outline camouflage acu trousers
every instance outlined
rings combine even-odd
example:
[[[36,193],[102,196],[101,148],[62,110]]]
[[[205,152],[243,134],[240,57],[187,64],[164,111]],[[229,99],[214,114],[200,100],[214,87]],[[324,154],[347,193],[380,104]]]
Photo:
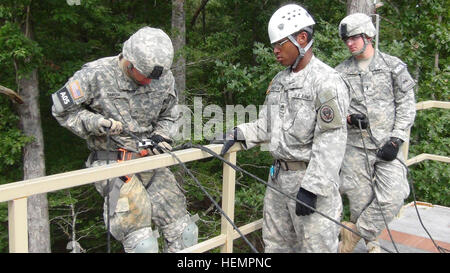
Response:
[[[272,253],[278,252],[287,253],[316,253],[329,252],[336,253],[338,249],[338,238],[340,227],[333,222],[316,213],[305,216],[298,216],[295,214],[296,202],[268,186],[267,188],[264,200],[262,235],[265,245],[265,253]],[[276,178],[272,179],[269,177],[268,183],[283,192],[295,198],[300,187],[306,170],[292,171],[284,171],[281,168]],[[330,187],[334,188],[331,195],[325,197],[321,196],[317,197],[316,209],[339,222],[342,210],[342,204],[340,195],[338,191],[338,185],[334,185],[330,181]]]
[[[114,201],[109,204],[115,207],[110,208],[110,230],[115,239],[122,242],[127,235],[138,230],[151,227],[152,222],[162,231],[166,244],[165,252],[176,252],[184,248],[182,244],[181,235],[184,229],[190,222],[190,217],[186,208],[186,199],[173,174],[166,168],[158,169],[133,175],[130,182],[125,183],[119,178],[110,179],[110,199],[117,199],[116,206]],[[104,219],[106,225],[107,215],[106,192],[107,184],[107,180],[94,183],[97,190],[105,199],[104,208]],[[107,161],[96,161],[89,165],[92,167],[105,165]],[[118,197],[114,197],[114,187],[118,188],[120,193]]]
[[[383,218],[383,214],[387,223],[391,222],[399,211],[403,204],[404,199],[409,195],[409,187],[406,175],[406,169],[400,161],[404,158],[400,151],[398,155],[399,160],[395,159],[392,161],[384,161],[376,156],[376,150],[368,149],[369,164],[372,172],[369,176],[366,155],[363,148],[347,145],[344,159],[341,171],[341,181],[340,192],[349,198],[351,217],[350,221],[356,224],[359,232],[366,238],[374,241],[386,226]],[[371,177],[375,178],[372,184]]]

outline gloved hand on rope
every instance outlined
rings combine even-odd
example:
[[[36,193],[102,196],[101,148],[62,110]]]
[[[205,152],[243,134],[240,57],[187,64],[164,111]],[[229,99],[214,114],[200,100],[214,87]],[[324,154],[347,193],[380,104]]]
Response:
[[[225,155],[230,148],[237,142],[243,142],[244,138],[242,132],[236,127],[231,130],[223,134],[223,136],[217,137],[210,143],[222,143],[224,144],[220,154],[221,156]]]
[[[99,118],[97,122],[95,128],[94,127],[95,131],[94,134],[99,136],[106,135],[107,130],[109,127],[109,134],[112,135],[117,135],[121,133],[123,129],[123,127],[122,123],[111,118],[107,119],[103,118]]]
[[[363,114],[352,114],[348,116],[347,117],[347,122],[348,124],[356,127],[359,128],[359,120],[361,123],[361,127],[362,129],[366,129],[368,126],[369,122],[367,116]]]
[[[378,151],[376,156],[380,158],[387,161],[391,161],[395,159],[397,156],[399,149],[400,145],[404,142],[400,139],[395,137],[391,137],[389,141],[382,147]]]
[[[170,138],[162,134],[154,134],[149,138],[157,145],[149,148],[153,154],[157,155],[158,154],[164,153],[164,149],[166,149],[170,151],[172,150],[172,146],[170,144],[174,143],[173,142]]]
[[[316,207],[317,196],[313,193],[306,190],[302,188],[300,188],[297,195],[297,199],[303,202],[311,207],[315,209]],[[305,216],[314,213],[314,210],[313,210],[298,202],[296,204],[296,215],[299,216]]]

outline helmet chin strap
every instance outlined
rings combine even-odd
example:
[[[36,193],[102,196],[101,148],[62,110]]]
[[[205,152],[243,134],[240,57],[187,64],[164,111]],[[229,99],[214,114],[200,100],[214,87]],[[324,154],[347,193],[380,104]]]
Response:
[[[126,66],[126,70],[129,78],[130,78],[137,84],[141,86],[150,84],[151,83],[151,79],[149,79],[145,78],[144,80],[140,81],[139,81],[134,77],[132,76],[133,74],[132,70],[134,66],[133,65],[131,62]]]
[[[292,35],[289,35],[288,38],[297,48],[299,50],[299,54],[296,59],[294,63],[291,67],[291,71],[292,69],[293,71],[300,61],[304,56],[308,50],[309,50],[313,43],[313,39],[307,44],[305,48],[302,48],[296,40]]]
[[[352,56],[356,56],[355,57],[363,53],[364,53],[364,52],[366,49],[369,42],[368,41],[365,35],[362,35],[363,40],[364,44],[363,48],[360,50],[356,52],[354,52],[353,51]]]

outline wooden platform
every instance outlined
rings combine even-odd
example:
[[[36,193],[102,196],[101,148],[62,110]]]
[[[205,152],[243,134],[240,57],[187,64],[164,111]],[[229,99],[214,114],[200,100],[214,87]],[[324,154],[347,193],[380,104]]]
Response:
[[[435,253],[439,252],[430,238],[420,223],[414,203],[413,202],[404,206],[397,217],[389,224],[389,229],[399,253]],[[421,218],[422,222],[437,245],[446,249],[450,252],[450,208],[417,201],[417,209]],[[385,248],[394,253],[397,252],[392,242],[386,229],[379,235],[379,243]],[[360,240],[354,252],[359,253],[363,253],[367,252],[365,246],[364,240]],[[382,249],[382,253],[389,252]]]

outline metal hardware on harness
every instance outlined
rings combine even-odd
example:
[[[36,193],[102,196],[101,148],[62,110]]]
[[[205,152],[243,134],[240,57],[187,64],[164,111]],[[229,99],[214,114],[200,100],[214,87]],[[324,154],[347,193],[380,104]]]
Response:
[[[138,140],[138,147],[141,148],[147,148],[157,146],[157,145],[153,140],[149,139],[140,139],[142,140]]]

